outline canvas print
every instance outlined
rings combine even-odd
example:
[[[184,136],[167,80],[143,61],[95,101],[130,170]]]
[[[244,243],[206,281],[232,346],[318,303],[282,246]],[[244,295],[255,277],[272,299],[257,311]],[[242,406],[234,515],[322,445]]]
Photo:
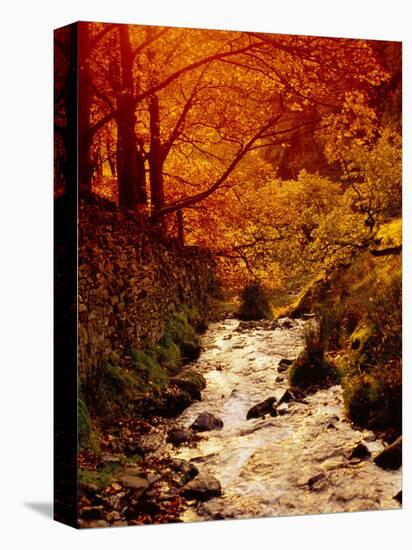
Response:
[[[102,23],[79,22],[54,31],[55,169],[55,519],[70,525],[85,528],[298,515],[401,508],[402,502],[401,238],[402,220],[402,46],[400,42]]]

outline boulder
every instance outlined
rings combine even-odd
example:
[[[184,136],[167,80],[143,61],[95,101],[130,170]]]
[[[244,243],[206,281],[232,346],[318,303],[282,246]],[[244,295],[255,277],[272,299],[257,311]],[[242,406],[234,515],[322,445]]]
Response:
[[[384,449],[374,458],[374,462],[380,467],[384,469],[395,470],[399,468],[402,464],[402,436],[401,436],[389,445]]]
[[[171,418],[175,417],[182,413],[185,409],[195,401],[191,395],[185,390],[174,386],[169,386],[165,391],[162,396],[162,405],[160,411],[162,415],[166,417]]]
[[[289,403],[294,400],[294,396],[290,390],[286,390],[283,394],[281,398],[279,399],[278,406],[279,406],[284,403]]]
[[[313,476],[308,480],[307,484],[310,490],[311,489],[312,490],[316,488],[317,484],[325,479],[326,476],[325,473],[321,472]]]
[[[190,427],[194,430],[200,432],[215,430],[220,430],[223,426],[223,421],[219,418],[208,412],[204,412],[199,415]]]
[[[187,442],[193,437],[190,431],[184,429],[178,428],[174,428],[168,431],[168,432],[166,441],[170,443],[175,446],[178,446],[186,442]]]
[[[206,386],[206,382],[204,378],[201,374],[191,370],[185,370],[170,381],[171,385],[177,386],[179,388],[185,391],[195,400],[201,400],[201,392]]]
[[[371,453],[367,447],[362,443],[358,443],[353,449],[350,454],[349,458],[352,459],[365,459],[370,457]]]
[[[187,483],[197,476],[198,476],[199,472],[198,468],[191,462],[181,459],[172,459],[170,463],[170,467],[179,477],[180,484],[183,485]]]
[[[218,479],[208,474],[200,474],[195,478],[184,486],[181,492],[188,499],[192,499],[202,501],[206,501],[214,497],[220,496],[222,493],[221,485]]]
[[[185,362],[191,362],[196,361],[199,357],[201,352],[201,348],[200,344],[195,341],[193,342],[184,342],[180,344],[181,352]]]
[[[293,364],[293,360],[292,360],[284,358],[280,360],[278,364],[278,372],[281,373],[287,371],[289,367]]]
[[[247,420],[255,418],[259,418],[263,417],[267,414],[270,414],[272,416],[277,416],[276,408],[273,406],[276,402],[276,397],[269,397],[269,398],[258,404],[252,407],[248,412],[246,418]]]
[[[147,478],[141,476],[135,475],[123,475],[119,480],[124,487],[133,491],[135,497],[138,498],[149,488],[150,484]]]

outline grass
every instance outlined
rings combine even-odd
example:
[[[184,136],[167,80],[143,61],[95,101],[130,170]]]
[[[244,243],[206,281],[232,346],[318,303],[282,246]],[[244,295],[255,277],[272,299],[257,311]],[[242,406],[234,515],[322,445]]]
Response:
[[[321,320],[318,326],[310,326],[305,333],[305,347],[293,364],[289,371],[289,384],[292,389],[297,389],[306,394],[339,382],[338,371],[325,359],[325,351],[327,343],[328,329],[326,320]]]
[[[97,471],[93,471],[81,469],[78,470],[78,481],[90,485],[95,485],[102,489],[106,487],[112,483],[116,479],[116,475],[121,468],[122,468],[122,464],[106,464],[102,469]]]

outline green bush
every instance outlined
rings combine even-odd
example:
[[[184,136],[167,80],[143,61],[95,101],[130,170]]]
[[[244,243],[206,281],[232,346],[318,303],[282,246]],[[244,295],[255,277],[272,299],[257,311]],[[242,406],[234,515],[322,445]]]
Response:
[[[373,368],[367,373],[356,372],[354,367],[349,367],[342,379],[344,401],[348,416],[357,425],[374,429],[396,428],[400,433],[402,422],[402,385],[400,364],[393,364]]]
[[[240,320],[249,321],[265,319],[272,319],[273,316],[269,301],[261,285],[257,282],[253,282],[246,285],[243,290],[241,296],[242,302],[236,315]]]

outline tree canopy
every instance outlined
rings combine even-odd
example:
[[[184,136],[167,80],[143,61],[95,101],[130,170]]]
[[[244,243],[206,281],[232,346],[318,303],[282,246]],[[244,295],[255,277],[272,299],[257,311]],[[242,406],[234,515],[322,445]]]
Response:
[[[237,286],[255,277],[274,289],[286,279],[293,288],[293,279],[339,262],[374,238],[381,222],[400,213],[401,192],[400,89],[400,44],[375,41],[127,25],[79,22],[75,38],[79,55],[79,181],[81,193],[94,191],[137,213],[169,235],[191,244],[209,247],[216,256],[228,286]],[[65,87],[71,75],[64,62],[70,37],[62,36],[56,64],[56,109],[64,114]],[[68,115],[56,120],[56,150],[62,164],[67,153]],[[67,185],[63,177],[57,188]]]

